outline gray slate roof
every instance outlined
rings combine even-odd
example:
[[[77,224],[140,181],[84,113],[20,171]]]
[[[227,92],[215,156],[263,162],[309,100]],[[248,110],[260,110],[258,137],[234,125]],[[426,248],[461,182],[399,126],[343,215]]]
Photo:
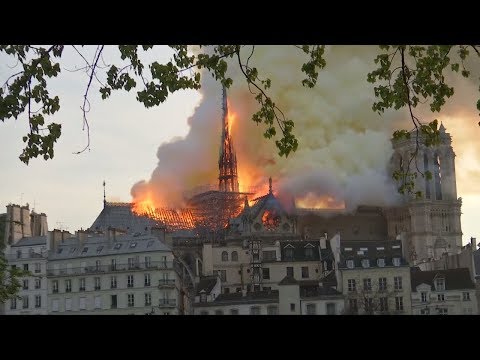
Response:
[[[362,268],[362,259],[369,259],[370,261],[369,267],[378,267],[377,262],[378,259],[385,259],[385,266],[393,266],[393,258],[398,256],[401,260],[399,264],[404,265],[408,264],[402,256],[402,244],[400,240],[396,240],[392,241],[341,241],[340,246],[341,246],[340,265],[341,268],[346,268],[346,260],[354,260],[355,268]]]
[[[210,293],[215,286],[218,280],[219,279],[215,276],[216,277],[210,276],[212,277],[204,277],[200,279],[200,281],[197,286],[197,295],[200,295],[200,292],[205,291],[205,294],[210,294]]]
[[[478,249],[473,253],[474,263],[475,275],[476,277],[480,277],[480,249]]]
[[[416,292],[416,287],[422,284],[426,284],[432,286],[432,290],[434,283],[434,279],[439,276],[443,276],[445,279],[445,289],[448,290],[473,289],[476,288],[471,278],[469,268],[458,268],[456,269],[439,270],[425,271],[421,271],[416,269],[412,269],[411,274],[411,284],[412,292]]]
[[[11,247],[14,247],[27,246],[42,245],[46,245],[47,241],[47,237],[45,236],[35,236],[31,237],[25,237],[21,239],[16,243]]]
[[[208,306],[229,305],[241,304],[256,303],[278,303],[279,297],[278,290],[272,290],[270,291],[256,291],[247,293],[245,297],[241,292],[237,293],[222,294],[218,295],[214,301],[212,302],[195,303],[196,307]]]
[[[55,251],[49,251],[48,260],[58,260],[72,258],[76,258],[111,255],[158,251],[171,251],[169,247],[160,241],[157,237],[150,235],[141,235],[137,236],[129,235],[122,235],[116,236],[116,240],[109,241],[107,236],[94,236],[90,235],[81,247],[77,238],[73,238],[67,239],[60,243]]]

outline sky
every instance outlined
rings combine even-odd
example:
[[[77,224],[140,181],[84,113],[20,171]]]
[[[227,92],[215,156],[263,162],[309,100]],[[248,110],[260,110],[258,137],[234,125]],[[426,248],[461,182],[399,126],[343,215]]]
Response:
[[[99,83],[93,83],[90,97],[91,109],[88,114],[91,144],[90,150],[78,155],[74,154],[85,146],[87,139],[86,131],[82,131],[82,113],[80,108],[88,78],[84,71],[70,71],[82,65],[82,59],[70,48],[65,50],[60,79],[53,80],[51,93],[61,97],[61,110],[51,120],[62,123],[62,135],[55,147],[55,156],[53,160],[33,159],[28,166],[17,159],[23,148],[22,138],[27,132],[26,117],[8,120],[0,124],[1,163],[0,214],[8,203],[24,204],[29,203],[38,212],[45,212],[48,217],[49,228],[60,228],[74,231],[91,225],[103,207],[103,183],[105,179],[107,201],[131,201],[131,189],[138,181],[150,179],[158,164],[157,151],[161,145],[177,142],[188,134],[190,129],[189,118],[193,116],[203,96],[195,91],[182,91],[169,96],[166,102],[157,107],[147,109],[135,100],[135,93],[116,92],[107,100],[101,100],[98,93]],[[470,237],[478,235],[480,229],[476,221],[480,200],[480,191],[477,186],[477,180],[480,173],[480,148],[477,139],[480,128],[475,127],[479,115],[474,111],[475,97],[479,95],[476,86],[468,81],[459,80],[456,84],[458,94],[439,117],[453,137],[453,146],[456,154],[457,188],[458,196],[463,198],[462,217],[463,243],[469,241]],[[153,49],[145,59],[168,60],[171,54],[167,47],[160,46]],[[3,84],[15,64],[3,56],[0,60],[0,80]],[[118,50],[113,47],[105,47],[104,57],[105,63],[118,62]],[[93,57],[93,48],[86,48],[87,59]],[[347,88],[352,86],[344,82],[338,85]],[[324,81],[337,85],[325,76]],[[248,121],[244,113],[240,121]],[[350,48],[344,47],[347,53]]]

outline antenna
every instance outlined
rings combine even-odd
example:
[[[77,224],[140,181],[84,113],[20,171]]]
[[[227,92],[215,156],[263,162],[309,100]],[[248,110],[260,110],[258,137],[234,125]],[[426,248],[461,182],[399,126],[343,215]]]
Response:
[[[104,198],[104,207],[106,207],[106,184],[105,179],[103,182]]]

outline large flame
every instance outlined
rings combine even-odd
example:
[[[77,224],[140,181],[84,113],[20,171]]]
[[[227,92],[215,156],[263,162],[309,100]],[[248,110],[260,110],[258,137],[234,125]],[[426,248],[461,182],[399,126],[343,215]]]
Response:
[[[153,197],[151,193],[147,193],[141,200],[139,199],[134,200],[132,208],[132,210],[135,214],[140,215],[145,215],[154,212],[157,207],[154,202]]]
[[[333,197],[329,195],[322,195],[320,196],[310,192],[308,194],[302,197],[297,197],[295,202],[298,208],[321,209],[345,209],[345,202],[341,200],[338,200]]]

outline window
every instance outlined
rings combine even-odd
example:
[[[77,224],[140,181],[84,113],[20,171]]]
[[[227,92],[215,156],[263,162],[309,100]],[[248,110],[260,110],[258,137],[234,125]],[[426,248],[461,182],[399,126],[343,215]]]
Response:
[[[227,281],[226,276],[226,270],[218,270],[218,275],[219,275],[222,282],[226,282]]]
[[[290,303],[290,309],[291,311],[295,311],[296,305],[295,303]]]
[[[385,265],[385,259],[383,258],[381,258],[377,260],[377,263],[378,267],[384,267]]]
[[[421,309],[420,314],[423,315],[429,315],[430,313],[430,309],[426,308],[427,309]]]
[[[382,277],[384,278],[379,278],[379,291],[386,291],[387,289],[387,278]]]
[[[133,269],[135,266],[135,259],[133,258],[128,258],[128,269]]]
[[[127,278],[127,287],[130,287],[128,288],[134,287],[134,276],[132,275],[128,275]]]
[[[293,267],[287,267],[286,270],[287,276],[292,277],[294,277],[294,272]]]
[[[401,262],[399,257],[394,257],[393,260],[393,265],[396,266],[400,266],[400,264]]]
[[[302,278],[309,278],[309,271],[308,267],[303,267],[301,268],[302,274]]]
[[[369,259],[362,259],[362,267],[364,268],[368,268],[370,267],[370,263]]]
[[[95,290],[100,290],[101,288],[101,281],[100,277],[95,277]]]
[[[224,315],[224,314],[223,310],[216,310],[215,313],[215,315]]]
[[[100,269],[101,263],[98,259],[96,262],[96,271],[99,271]]]
[[[65,280],[65,291],[67,292],[71,292],[71,280],[69,279],[67,280]]]
[[[306,259],[313,259],[314,257],[314,252],[313,248],[309,247],[307,248],[305,248],[305,255]]]
[[[111,270],[116,270],[116,261],[117,260],[113,259],[111,261]]]
[[[17,300],[16,298],[12,298],[10,301],[10,308],[11,310],[15,310],[17,307]]]
[[[122,244],[121,243],[117,243],[116,245],[115,243],[114,249],[115,249],[117,250],[121,248]]]
[[[398,311],[402,311],[404,310],[403,305],[403,297],[399,296],[397,296],[396,298],[395,296],[396,310]]]
[[[347,268],[354,268],[354,260],[347,260],[346,263]]]
[[[271,287],[264,286],[263,289],[263,291],[271,291]]]
[[[29,297],[27,296],[23,296],[22,299],[22,303],[23,303],[22,307],[25,309],[29,307]]]
[[[349,299],[349,308],[351,313],[354,314],[358,313],[358,304],[357,299]]]
[[[22,251],[21,250],[17,250],[17,259],[20,259],[22,256]]]
[[[147,248],[152,246],[154,244],[154,240],[150,240],[149,242],[148,240],[147,247]]]
[[[438,315],[448,315],[448,309],[446,308],[439,308],[438,311]]]
[[[88,250],[88,247],[84,247],[81,254],[86,254]]]
[[[394,289],[397,290],[402,290],[403,286],[402,288],[402,277],[394,277]]]
[[[270,279],[270,269],[268,268],[262,268],[263,275],[263,279]]]
[[[436,291],[445,291],[445,279],[443,278],[437,278],[435,282],[435,285]]]
[[[23,282],[23,290],[28,290],[29,286],[29,282],[28,279],[24,279]]]
[[[336,304],[334,303],[327,303],[326,305],[327,315],[335,315],[336,313]]]
[[[233,251],[231,254],[231,261],[238,261],[238,255],[237,251]]]
[[[285,259],[288,260],[293,260],[294,256],[294,249],[292,248],[286,248],[285,251]]]
[[[57,299],[53,299],[52,302],[52,312],[58,312],[59,310],[59,300]]]
[[[112,309],[116,309],[117,307],[117,295],[111,295],[111,307]]]
[[[221,255],[221,260],[224,262],[228,261],[228,252],[224,251],[223,251]]]
[[[470,293],[468,292],[463,292],[463,301],[470,301]]]
[[[225,289],[224,287],[224,294],[229,294],[230,292],[230,288],[226,287]]]
[[[86,310],[86,298],[84,297],[80,297],[79,300],[79,310]]]
[[[356,291],[356,280],[354,279],[348,279],[348,283],[347,281],[348,286],[348,290],[349,292],[353,292]]]
[[[365,278],[367,279],[363,279],[363,287],[364,291],[371,291],[372,289],[371,279],[369,278]]]
[[[239,315],[239,310],[237,309],[231,309],[230,311],[230,315]]]
[[[207,294],[203,292],[200,294],[200,302],[207,302]]]
[[[35,280],[35,289],[40,289],[41,287],[41,279],[37,278]]]
[[[128,302],[128,307],[133,307],[134,305],[134,294],[128,294],[127,298]]]
[[[146,268],[150,268],[151,266],[151,258],[150,256],[146,256],[145,259],[145,266]]]
[[[71,311],[72,309],[72,299],[70,298],[65,298],[65,311]]]
[[[40,273],[41,271],[41,264],[39,263],[35,263],[35,273]]]
[[[445,295],[443,294],[438,294],[437,297],[438,301],[445,301]]]
[[[307,315],[316,315],[316,304],[307,304],[306,307],[306,311]]]
[[[101,309],[102,307],[102,305],[101,296],[95,296],[94,301],[94,308],[97,309]]]
[[[115,276],[111,276],[111,288],[113,289],[117,288],[117,277]]]
[[[250,315],[260,315],[260,307],[254,306],[250,308]]]
[[[241,292],[241,288],[239,287],[237,287],[236,290],[237,293]]]
[[[52,292],[54,293],[58,293],[58,280],[53,280],[52,283]]]
[[[263,251],[262,253],[262,257],[264,261],[275,261],[276,259],[276,251],[272,250],[274,251]]]
[[[374,309],[373,302],[373,298],[366,298],[365,301],[365,312],[370,313],[372,313]]]
[[[85,291],[86,287],[86,279],[84,278],[80,278],[79,281],[80,281],[79,290],[80,291]]]
[[[384,312],[388,311],[388,298],[386,297],[380,297],[379,300],[379,310],[382,312]]]
[[[151,293],[145,293],[145,306],[151,306],[152,302]]]
[[[104,246],[98,246],[96,251],[98,255],[101,251],[102,251],[103,247]]]
[[[271,305],[273,306],[268,306],[267,309],[267,315],[278,315],[278,308],[279,307]]]
[[[129,247],[131,248],[135,248],[137,244],[136,242],[131,242]]]
[[[427,301],[427,292],[421,292],[421,301],[422,303],[426,303]]]
[[[149,272],[148,274],[144,274],[144,286],[146,286],[146,287],[151,285],[151,278]]]

